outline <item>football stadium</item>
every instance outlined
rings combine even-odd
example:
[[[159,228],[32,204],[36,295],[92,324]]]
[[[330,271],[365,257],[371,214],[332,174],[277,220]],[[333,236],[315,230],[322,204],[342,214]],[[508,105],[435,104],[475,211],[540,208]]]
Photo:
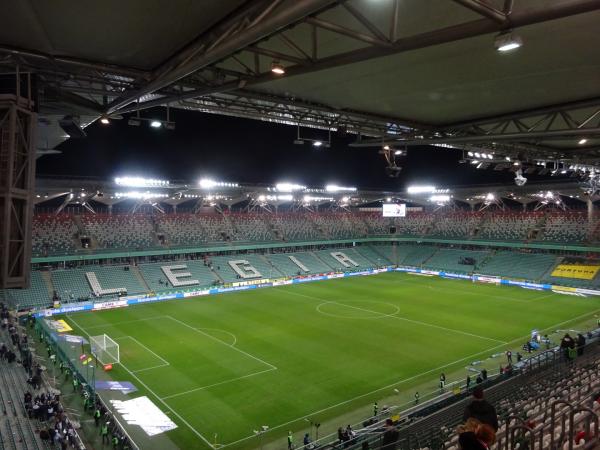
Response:
[[[239,450],[600,449],[600,163],[600,0],[253,0],[54,2],[0,0],[0,449]]]

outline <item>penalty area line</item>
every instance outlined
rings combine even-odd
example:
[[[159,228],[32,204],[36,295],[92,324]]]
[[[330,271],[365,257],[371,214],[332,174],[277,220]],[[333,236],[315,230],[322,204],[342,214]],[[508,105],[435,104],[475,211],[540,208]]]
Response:
[[[176,411],[171,407],[149,387],[137,376],[128,368],[122,363],[119,363],[121,367],[122,367],[146,389],[150,393],[161,403],[170,411],[198,437],[206,444],[211,448],[215,450],[215,446],[206,438],[199,432]],[[82,331],[89,337],[92,336],[82,327],[70,316],[68,318]]]
[[[173,398],[192,393],[198,391],[203,390],[222,385],[241,380],[269,372],[277,370],[277,368],[268,368],[268,369],[256,372],[238,377],[231,379],[223,380],[223,381],[200,387],[192,389],[182,392],[162,397],[163,400],[165,400]]]

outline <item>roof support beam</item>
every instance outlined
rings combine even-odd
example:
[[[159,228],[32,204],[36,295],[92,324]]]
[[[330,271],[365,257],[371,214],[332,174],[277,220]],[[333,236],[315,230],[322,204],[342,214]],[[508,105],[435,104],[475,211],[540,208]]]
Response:
[[[478,143],[485,143],[495,141],[517,141],[567,139],[577,137],[587,137],[600,135],[600,128],[589,128],[585,129],[572,129],[545,131],[523,132],[497,134],[491,135],[492,134],[440,137],[416,139],[390,139],[383,142],[372,141],[349,144],[353,147],[376,147],[384,145],[394,145],[411,146],[424,145],[447,144]]]
[[[457,3],[479,14],[500,24],[504,24],[507,20],[507,16],[503,12],[499,11],[488,4],[484,1],[480,0],[453,0]]]
[[[131,92],[113,102],[107,110],[108,114],[114,112],[133,102],[139,97],[156,91],[211,64],[215,63],[263,39],[300,21],[308,16],[331,6],[340,0],[306,0],[298,1],[294,0],[282,4],[278,3],[278,7],[267,16],[259,15],[260,20],[251,21],[246,28],[241,29],[227,39],[210,48],[214,40],[207,36],[205,40],[200,40],[192,50],[200,53],[201,49],[208,48],[208,50],[198,54],[192,59],[170,71],[155,78],[136,92]],[[237,20],[249,19],[247,14]]]

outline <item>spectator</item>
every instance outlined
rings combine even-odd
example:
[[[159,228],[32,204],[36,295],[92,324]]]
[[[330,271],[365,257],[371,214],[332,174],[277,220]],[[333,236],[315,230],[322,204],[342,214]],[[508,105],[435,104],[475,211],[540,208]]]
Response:
[[[584,336],[580,333],[579,333],[577,337],[577,352],[578,356],[582,356],[584,352],[584,348],[586,344],[586,340]]]
[[[560,348],[566,360],[569,360],[569,350],[575,348],[575,342],[573,338],[567,333],[566,333],[562,340],[561,339]]]
[[[498,420],[495,408],[488,402],[484,398],[484,392],[482,386],[477,386],[473,391],[473,399],[466,407],[463,416],[463,420],[466,421],[470,418],[474,418],[485,424],[492,426],[494,430],[498,430]]]
[[[399,437],[399,433],[397,429],[394,425],[392,419],[386,419],[385,428],[383,435],[381,450],[394,450]]]
[[[476,419],[471,418],[466,421],[466,423],[458,428],[459,438],[459,445],[462,450],[487,450],[495,441],[495,435],[496,433],[492,426],[481,422]]]

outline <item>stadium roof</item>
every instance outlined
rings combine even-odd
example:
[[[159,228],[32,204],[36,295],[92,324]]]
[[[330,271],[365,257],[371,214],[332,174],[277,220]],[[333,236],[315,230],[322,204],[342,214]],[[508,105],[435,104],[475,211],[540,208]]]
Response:
[[[598,200],[597,196],[592,196],[577,183],[557,180],[553,183],[530,184],[516,189],[506,185],[458,186],[422,186],[418,193],[410,188],[400,191],[387,191],[349,187],[252,184],[211,182],[207,185],[196,182],[151,180],[150,184],[136,187],[126,186],[117,182],[92,178],[56,178],[45,177],[37,179],[35,204],[43,208],[48,208],[54,212],[59,212],[70,205],[79,205],[94,213],[98,205],[109,206],[126,203],[133,213],[142,205],[149,205],[164,213],[164,205],[176,206],[197,211],[216,211],[228,208],[273,212],[275,206],[282,206],[285,210],[344,209],[363,207],[380,207],[382,203],[406,203],[410,206],[423,206],[436,209],[447,206],[470,206],[476,209],[484,209],[493,205],[502,208],[508,206],[514,208],[519,204],[529,206],[528,210],[548,207],[566,209],[573,207],[583,208],[588,200]]]
[[[596,164],[600,151],[600,53],[594,44],[600,40],[600,1],[596,0],[356,0],[221,0],[217,2],[115,0],[87,3],[31,1],[27,2],[5,2],[0,20],[0,63],[11,70],[34,71],[40,76],[42,112],[99,118],[103,114],[116,119],[128,112],[163,105],[361,134],[368,137],[357,146],[437,144],[498,150],[524,160],[556,159]],[[503,54],[494,50],[495,39],[500,32],[511,32],[522,40],[523,48]],[[285,66],[284,76],[271,71],[273,62]]]

